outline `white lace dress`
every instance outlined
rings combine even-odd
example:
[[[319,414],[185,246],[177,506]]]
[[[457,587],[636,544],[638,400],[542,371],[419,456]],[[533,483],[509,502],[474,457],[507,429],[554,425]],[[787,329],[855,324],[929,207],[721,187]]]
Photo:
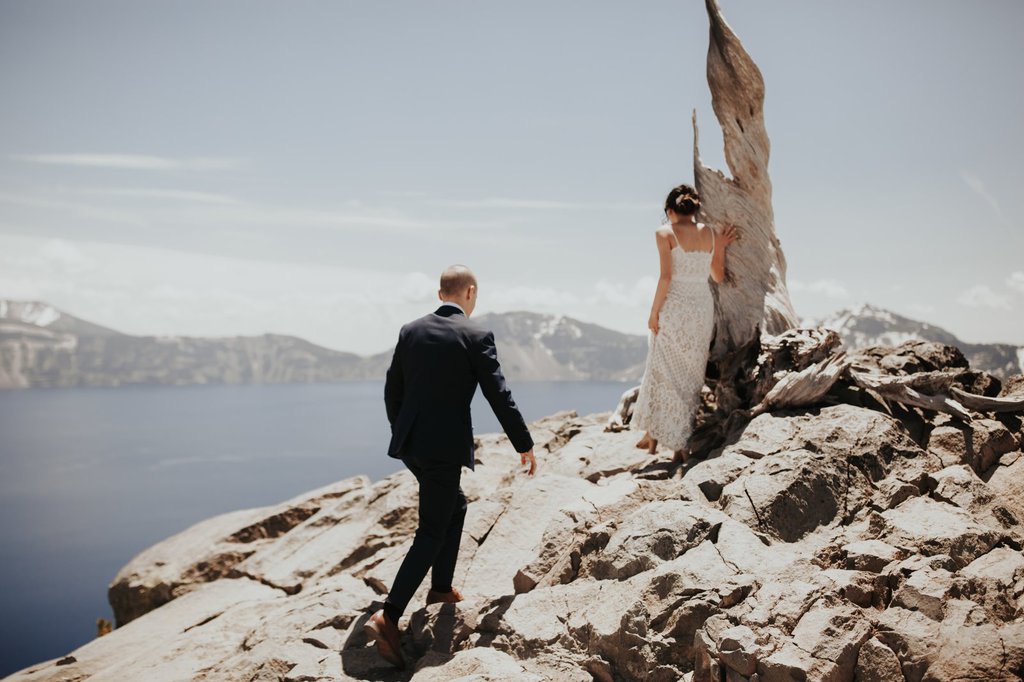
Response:
[[[714,326],[714,304],[709,277],[713,251],[684,251],[673,235],[675,245],[672,250],[672,276],[667,295],[659,315],[659,333],[649,332],[649,350],[639,394],[633,410],[632,424],[639,430],[646,431],[663,446],[676,451],[684,448],[692,432],[694,419],[700,399]]]

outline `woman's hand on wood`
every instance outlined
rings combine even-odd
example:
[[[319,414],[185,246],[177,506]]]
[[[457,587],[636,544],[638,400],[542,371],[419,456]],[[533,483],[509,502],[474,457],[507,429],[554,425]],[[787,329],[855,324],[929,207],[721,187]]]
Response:
[[[727,246],[731,243],[740,240],[740,235],[736,225],[729,224],[724,227],[721,233],[718,237],[719,242]]]

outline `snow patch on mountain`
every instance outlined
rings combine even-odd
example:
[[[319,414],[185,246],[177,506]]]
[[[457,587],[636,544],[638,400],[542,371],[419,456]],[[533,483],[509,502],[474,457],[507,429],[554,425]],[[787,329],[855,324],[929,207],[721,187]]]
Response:
[[[60,319],[61,315],[60,311],[48,304],[33,301],[21,302],[2,300],[0,304],[0,319],[11,319],[45,328]]]
[[[1016,345],[994,343],[990,344],[980,344],[964,342],[951,333],[937,326],[911,319],[869,303],[862,303],[839,311],[821,319],[807,318],[801,321],[801,326],[814,327],[823,327],[835,330],[842,338],[844,346],[851,348],[862,348],[872,346],[896,346],[909,340],[918,340],[956,346],[962,351],[972,367],[990,372],[999,377],[1004,377],[1024,371],[1024,354]]]

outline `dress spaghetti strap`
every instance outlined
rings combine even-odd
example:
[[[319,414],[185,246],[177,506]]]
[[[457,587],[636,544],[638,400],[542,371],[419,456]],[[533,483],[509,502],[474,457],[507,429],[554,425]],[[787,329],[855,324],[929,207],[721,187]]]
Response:
[[[715,243],[715,231],[710,225],[709,228],[711,230],[712,238],[712,247],[711,251],[712,255],[714,253]]]
[[[670,225],[670,230],[672,233],[673,239],[677,247],[682,251],[684,250],[675,232],[674,228]]]

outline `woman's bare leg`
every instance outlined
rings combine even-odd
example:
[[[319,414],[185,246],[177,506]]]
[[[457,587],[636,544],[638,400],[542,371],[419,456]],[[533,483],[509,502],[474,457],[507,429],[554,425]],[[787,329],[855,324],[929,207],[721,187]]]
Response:
[[[688,449],[684,447],[684,448],[674,451],[674,455],[673,462],[683,463],[687,462],[690,456]]]

